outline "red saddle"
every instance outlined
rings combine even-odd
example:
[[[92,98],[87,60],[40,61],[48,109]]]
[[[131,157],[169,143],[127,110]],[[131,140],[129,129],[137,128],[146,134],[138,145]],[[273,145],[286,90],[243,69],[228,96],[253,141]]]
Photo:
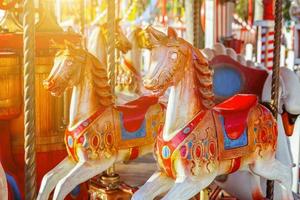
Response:
[[[154,105],[154,104],[158,103],[158,97],[152,96],[143,96],[133,101],[127,103],[121,106],[117,106],[117,110],[123,114],[123,124],[125,129],[130,132],[134,132],[138,130],[143,122],[145,118],[145,114],[146,114],[150,106]]]
[[[238,94],[219,104],[213,108],[213,109],[224,117],[224,124],[227,135],[231,140],[235,140],[239,138],[242,134],[246,127],[247,123],[247,119],[250,109],[257,105],[258,101],[258,99],[256,95],[246,94]]]

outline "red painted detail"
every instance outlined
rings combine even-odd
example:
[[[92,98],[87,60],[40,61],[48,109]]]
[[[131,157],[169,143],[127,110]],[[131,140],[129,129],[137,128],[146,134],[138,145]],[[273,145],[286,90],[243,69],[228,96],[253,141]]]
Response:
[[[267,53],[273,53],[274,49],[269,49],[268,48]],[[260,53],[265,54],[267,52],[264,50]]]
[[[275,32],[271,31],[273,32],[269,32],[261,34],[263,38],[264,37],[267,36],[271,36],[275,34]]]
[[[81,123],[74,129],[70,131],[69,129],[66,129],[65,134],[65,143],[68,151],[71,155],[74,160],[77,161],[78,161],[74,147],[77,145],[75,144],[83,144],[84,139],[78,139],[82,137],[84,133],[95,120],[98,117],[103,113],[104,109],[102,109],[104,108],[100,109],[93,114],[87,119],[85,120]],[[68,143],[68,138],[71,137],[73,142],[73,144],[71,147]]]
[[[83,134],[79,139],[78,138],[79,143],[83,144],[85,139],[84,138]]]
[[[262,129],[260,136],[261,134],[261,138],[262,142],[266,142],[267,140],[267,133],[265,129]]]
[[[202,154],[201,147],[199,145],[196,147],[195,154],[197,158],[200,158]]]
[[[152,96],[143,96],[138,99],[127,103],[125,105],[119,106],[117,108],[119,112],[122,112],[123,116],[123,121],[124,127],[127,131],[131,132],[134,132],[138,130],[143,122],[145,118],[145,114],[146,114],[150,106],[154,105],[154,104],[158,103],[158,97]]]
[[[109,132],[106,137],[107,143],[109,145],[111,145],[113,140],[112,137],[112,136]]]
[[[132,149],[131,147],[129,160],[133,160],[137,158],[139,155],[139,147],[133,147]]]
[[[187,150],[188,152],[187,147],[188,146],[184,145],[180,148],[180,153],[183,158],[185,158],[187,155]]]
[[[229,171],[229,174],[236,172],[240,167],[241,165],[241,157],[237,157],[239,158],[235,158],[231,160],[231,167]]]
[[[210,142],[209,147],[209,152],[213,157],[215,155],[216,151],[216,144],[214,142]]]
[[[201,111],[185,126],[170,140],[166,142],[163,138],[163,133],[162,129],[159,131],[156,144],[156,150],[159,152],[157,153],[160,158],[162,162],[165,173],[170,177],[171,177],[175,178],[175,174],[173,172],[172,154],[185,139],[192,133],[194,129],[199,123],[202,120],[206,113],[205,111]],[[162,152],[164,146],[168,146],[170,150],[170,156],[166,159],[163,157]],[[185,130],[189,130],[188,132]]]
[[[98,147],[99,143],[99,140],[97,136],[93,136],[92,142],[94,147]]]
[[[238,139],[244,131],[247,124],[247,119],[250,109],[257,105],[258,101],[258,99],[256,95],[246,94],[238,94],[218,105],[213,108],[216,112],[220,113],[224,118],[224,123],[226,132],[229,138],[233,140]]]

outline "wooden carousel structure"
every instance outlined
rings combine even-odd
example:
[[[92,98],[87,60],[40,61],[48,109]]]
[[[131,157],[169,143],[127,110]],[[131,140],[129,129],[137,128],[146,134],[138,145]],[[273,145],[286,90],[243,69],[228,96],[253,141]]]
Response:
[[[53,64],[53,58],[57,50],[52,47],[52,40],[63,42],[65,39],[76,43],[80,43],[80,36],[73,33],[63,32],[61,28],[58,26],[54,17],[54,5],[52,1],[43,1],[39,9],[35,8],[33,1],[29,0],[21,4],[17,1],[11,1],[11,3],[6,5],[6,14],[4,18],[1,22],[2,32],[0,36],[1,72],[1,102],[1,142],[2,162],[8,178],[10,193],[10,199],[23,199],[25,194],[25,199],[35,199],[37,188],[43,175],[59,162],[66,154],[64,145],[63,132],[65,126],[69,102],[68,97],[56,99],[47,94],[43,89],[42,82],[48,74]],[[23,9],[23,23],[18,21],[18,15],[22,14]],[[36,22],[35,15],[38,11],[39,15],[39,22]],[[15,13],[17,9],[20,13]]]

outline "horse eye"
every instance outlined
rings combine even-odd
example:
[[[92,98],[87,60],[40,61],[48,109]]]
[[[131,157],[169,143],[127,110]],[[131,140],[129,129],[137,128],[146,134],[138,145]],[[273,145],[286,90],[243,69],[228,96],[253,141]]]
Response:
[[[178,56],[176,52],[173,52],[171,56],[172,61],[173,60],[176,60]]]
[[[71,66],[72,65],[72,61],[69,60],[66,62],[67,66]]]

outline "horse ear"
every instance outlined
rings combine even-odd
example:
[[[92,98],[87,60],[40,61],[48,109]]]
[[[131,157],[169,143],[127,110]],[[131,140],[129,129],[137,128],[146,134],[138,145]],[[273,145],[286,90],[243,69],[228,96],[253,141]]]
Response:
[[[74,45],[70,42],[68,40],[64,40],[65,47],[70,50],[72,50],[76,49],[75,45]]]
[[[50,48],[60,49],[64,49],[64,45],[58,43],[53,39],[51,39],[50,42]]]
[[[176,32],[172,27],[168,27],[168,37],[171,39],[177,39],[177,37],[178,37]]]

